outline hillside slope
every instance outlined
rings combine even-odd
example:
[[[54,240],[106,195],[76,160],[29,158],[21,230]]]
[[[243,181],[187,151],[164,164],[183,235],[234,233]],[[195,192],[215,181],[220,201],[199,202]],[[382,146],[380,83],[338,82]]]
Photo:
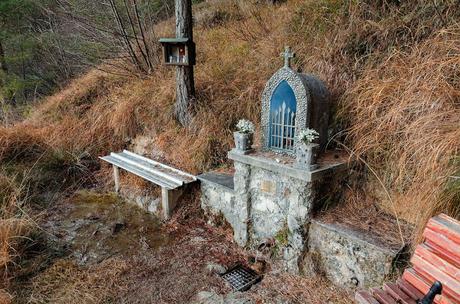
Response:
[[[226,153],[232,146],[232,131],[239,118],[247,118],[258,124],[260,113],[260,97],[265,81],[283,64],[279,54],[285,45],[291,45],[297,54],[293,66],[319,76],[332,91],[334,114],[331,120],[331,145],[348,151],[362,166],[357,182],[350,185],[349,204],[359,209],[375,203],[381,208],[421,227],[433,212],[443,211],[456,217],[460,216],[459,152],[460,142],[460,86],[458,70],[460,63],[460,12],[455,1],[413,1],[401,3],[397,1],[345,1],[333,0],[309,1],[291,0],[276,7],[243,1],[207,1],[195,6],[195,36],[198,54],[195,79],[198,96],[194,120],[188,129],[182,128],[172,117],[175,95],[174,70],[160,65],[153,75],[145,79],[129,78],[94,70],[73,81],[66,89],[42,101],[24,121],[0,128],[0,158],[3,164],[35,164],[33,169],[42,186],[61,180],[74,181],[97,172],[99,182],[109,176],[109,172],[99,171],[97,156],[141,143],[152,156],[194,173],[226,165]],[[160,36],[170,36],[173,31],[173,21],[169,20],[155,29]],[[4,169],[2,175],[12,175]]]

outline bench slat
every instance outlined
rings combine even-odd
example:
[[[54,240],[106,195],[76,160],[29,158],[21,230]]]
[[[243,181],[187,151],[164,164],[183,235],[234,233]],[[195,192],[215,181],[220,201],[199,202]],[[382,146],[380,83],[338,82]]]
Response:
[[[460,223],[452,218],[451,218],[444,214],[435,217],[429,220],[426,227],[432,230],[445,236],[452,241],[460,245]]]
[[[441,282],[443,286],[443,290],[442,293],[449,297],[453,299],[460,299],[460,282],[451,277],[438,268],[422,258],[420,255],[414,254],[411,261],[417,273],[428,280],[428,281],[433,282],[437,280]]]
[[[359,304],[380,304],[373,296],[366,291],[360,290],[362,291],[358,291],[355,295],[355,299],[358,303]]]
[[[197,180],[196,176],[190,174],[182,171],[173,167],[169,166],[153,160],[140,155],[138,155],[134,153],[124,149],[123,153],[127,154],[142,160],[151,164],[155,166],[158,166],[175,173],[181,177],[183,177],[184,183],[192,182]]]
[[[397,304],[397,302],[387,293],[383,290],[378,288],[373,288],[375,289],[371,289],[372,293],[379,303],[384,304]]]
[[[460,269],[454,265],[448,262],[448,260],[444,259],[440,256],[430,247],[424,244],[420,244],[415,250],[414,255],[418,256],[432,265],[437,269],[445,273],[460,283]]]
[[[398,287],[411,297],[412,299],[417,300],[423,298],[424,294],[417,289],[406,281],[402,279],[398,279],[397,282]]]
[[[151,174],[131,165],[122,162],[118,159],[110,156],[100,158],[107,162],[112,164],[125,170],[141,177],[145,179],[162,187],[164,187],[170,190],[177,188],[176,185],[169,182],[161,179],[157,176]]]
[[[423,233],[425,239],[423,244],[418,245],[411,259],[413,267],[405,270],[401,278],[397,280],[396,284],[390,283],[384,284],[383,290],[379,289],[371,289],[374,298],[381,304],[395,303],[408,304],[415,304],[428,292],[435,281],[439,281],[443,284],[442,294],[436,296],[433,303],[440,304],[460,304],[460,222],[443,214],[441,214],[431,219],[430,219]],[[355,296],[361,299],[365,293]],[[373,303],[371,302],[361,302],[364,303]],[[391,301],[388,296],[392,297]]]
[[[183,180],[177,178],[169,174],[163,172],[144,161],[139,159],[137,159],[127,154],[119,153],[111,153],[111,156],[120,160],[120,161],[128,163],[133,166],[138,167],[141,169],[154,175],[156,175],[167,180],[178,187],[183,185]]]
[[[457,244],[441,234],[428,228],[426,228],[423,233],[423,235],[425,238],[425,243],[435,251],[439,255],[444,258],[446,258],[452,262],[456,267],[460,267],[460,245]]]
[[[424,295],[428,292],[432,284],[418,274],[414,269],[410,268],[411,269],[406,269],[403,274],[403,279],[416,288]],[[433,303],[439,304],[444,303],[446,302],[441,302],[443,296],[438,296],[437,295]]]
[[[384,290],[398,302],[398,303],[403,304],[416,304],[416,301],[399,288],[397,284],[393,283],[388,283],[384,285]]]

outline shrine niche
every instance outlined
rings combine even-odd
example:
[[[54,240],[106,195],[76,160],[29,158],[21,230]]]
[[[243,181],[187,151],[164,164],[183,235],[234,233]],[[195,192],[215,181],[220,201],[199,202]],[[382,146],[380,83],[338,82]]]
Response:
[[[227,172],[210,172],[200,175],[202,195],[201,200],[202,207],[208,215],[223,216],[233,229],[235,242],[241,246],[247,246],[256,250],[274,242],[281,235],[285,236],[285,243],[276,245],[283,267],[290,272],[299,273],[305,251],[308,245],[308,228],[313,208],[318,202],[317,196],[323,181],[347,168],[343,160],[331,156],[332,151],[324,152],[327,142],[329,110],[329,93],[324,84],[313,75],[299,73],[290,68],[290,62],[295,54],[288,48],[282,53],[284,64],[268,81],[262,94],[261,125],[262,143],[250,146],[253,128],[248,127],[251,123],[243,119],[241,125],[235,133],[235,147],[228,154],[228,158],[234,161],[234,170]],[[299,156],[309,153],[296,153],[304,147],[314,147],[321,152],[317,163],[312,156],[311,161],[299,162]],[[303,134],[311,135],[310,141],[306,145]],[[248,138],[243,146],[241,138]]]
[[[319,143],[323,151],[327,143],[328,124],[329,114],[329,93],[323,82],[313,75],[298,73],[290,68],[290,61],[295,55],[288,47],[283,54],[285,61],[284,66],[275,73],[267,83],[262,95],[262,116],[261,120],[263,144],[263,148],[277,152],[293,155],[297,144],[296,134],[301,130],[312,129],[316,130],[319,134]]]
[[[169,65],[175,65],[184,66],[195,65],[195,44],[187,38],[163,38],[159,40],[163,47],[164,64]]]

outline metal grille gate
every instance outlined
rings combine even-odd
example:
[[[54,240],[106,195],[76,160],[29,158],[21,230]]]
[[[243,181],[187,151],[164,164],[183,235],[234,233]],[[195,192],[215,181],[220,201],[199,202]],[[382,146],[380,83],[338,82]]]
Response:
[[[276,110],[271,113],[270,136],[270,147],[274,149],[281,150],[285,150],[292,151],[294,148],[295,126],[296,113],[286,106],[286,103],[283,101],[282,105]]]

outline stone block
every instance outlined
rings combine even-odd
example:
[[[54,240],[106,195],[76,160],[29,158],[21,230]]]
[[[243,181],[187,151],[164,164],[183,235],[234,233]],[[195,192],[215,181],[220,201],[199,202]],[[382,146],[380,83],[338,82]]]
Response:
[[[128,186],[124,186],[126,187],[122,187],[119,194],[130,203],[134,204],[147,211],[153,214],[159,215],[161,208],[161,198],[158,197],[146,191],[132,188]]]
[[[245,246],[247,241],[247,206],[244,205],[245,201],[236,200],[235,190],[233,188],[233,176],[231,175],[211,172],[198,176],[198,178],[201,182],[201,206],[210,218],[222,215],[232,228],[234,232],[234,240],[241,246]]]
[[[396,248],[385,245],[369,236],[369,233],[360,233],[342,225],[337,224],[323,223],[313,219],[309,231],[309,251],[303,263],[303,271],[308,275],[312,275],[317,274],[312,272],[320,272],[324,274],[336,285],[347,288],[367,288],[382,285],[385,279],[392,275],[394,262],[402,248]]]

